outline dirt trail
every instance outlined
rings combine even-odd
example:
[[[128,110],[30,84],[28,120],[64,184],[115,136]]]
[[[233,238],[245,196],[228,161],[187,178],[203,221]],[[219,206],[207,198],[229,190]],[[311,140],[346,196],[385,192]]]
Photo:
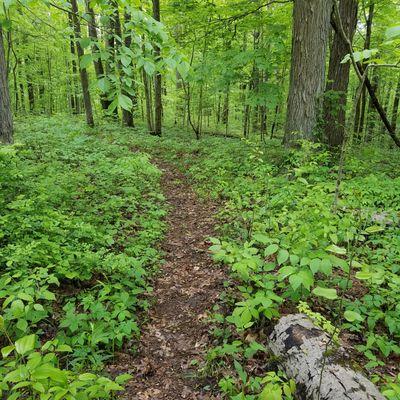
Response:
[[[150,321],[144,329],[140,344],[139,355],[135,361],[134,378],[128,386],[124,399],[142,400],[149,399],[156,400],[167,399],[171,400],[184,399],[218,399],[203,388],[207,383],[196,376],[196,367],[192,367],[192,360],[200,360],[207,349],[210,340],[206,318],[206,313],[213,305],[221,292],[224,275],[220,268],[213,264],[208,253],[207,237],[213,236],[215,206],[199,199],[193,191],[184,175],[172,166],[161,162],[157,164],[163,172],[162,185],[170,209],[167,218],[168,230],[162,246],[166,261],[154,286],[154,296],[157,302],[150,312]]]

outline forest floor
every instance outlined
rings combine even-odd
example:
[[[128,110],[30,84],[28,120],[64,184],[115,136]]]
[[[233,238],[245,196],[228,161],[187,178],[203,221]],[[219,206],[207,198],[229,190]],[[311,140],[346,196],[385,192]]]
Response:
[[[163,173],[162,185],[169,209],[166,220],[168,228],[162,247],[165,261],[155,282],[153,295],[156,303],[150,310],[149,321],[143,329],[137,357],[135,357],[133,369],[136,378],[127,386],[124,398],[141,400],[150,399],[154,400],[169,399],[217,399],[207,388],[210,382],[201,379],[197,373],[198,365],[204,359],[210,340],[207,322],[208,316],[207,311],[211,309],[221,292],[225,275],[223,270],[213,263],[208,252],[209,245],[208,238],[213,235],[215,223],[213,217],[216,211],[216,205],[198,198],[184,174],[171,165],[159,161],[156,162]]]

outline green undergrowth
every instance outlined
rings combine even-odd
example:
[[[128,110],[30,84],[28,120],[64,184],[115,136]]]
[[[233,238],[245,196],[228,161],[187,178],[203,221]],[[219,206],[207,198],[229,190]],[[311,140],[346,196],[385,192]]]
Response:
[[[103,135],[101,128],[87,130],[81,121],[67,122],[61,118],[34,118],[18,122],[16,145],[0,148],[0,269],[0,302],[1,306],[0,339],[2,358],[0,362],[0,397],[10,399],[112,399],[129,377],[123,374],[113,380],[101,372],[117,350],[136,351],[130,340],[139,337],[138,314],[149,307],[145,294],[151,290],[147,278],[160,260],[157,244],[163,233],[164,199],[160,189],[160,171],[153,165],[145,153],[134,152],[113,134]]]
[[[282,313],[295,311],[298,306],[331,334],[335,336],[345,335],[362,357],[355,356],[354,361],[375,380],[389,399],[399,399],[400,385],[386,374],[390,370],[399,373],[397,360],[400,355],[400,239],[399,221],[400,201],[399,155],[396,150],[365,148],[352,150],[346,161],[338,201],[334,202],[338,172],[337,159],[322,146],[305,142],[300,150],[285,150],[277,141],[262,143],[206,136],[199,142],[191,139],[188,134],[172,130],[161,139],[140,135],[132,140],[138,145],[176,164],[189,174],[200,194],[222,201],[219,217],[219,236],[213,239],[212,251],[214,260],[230,267],[231,277],[222,305],[216,308],[214,316],[214,332],[221,345],[209,354],[212,371],[223,371],[227,363],[233,361],[234,376],[227,376],[220,382],[221,390],[231,399],[263,399],[263,387],[271,383],[269,375],[250,376],[249,372],[257,357],[265,358],[262,345],[253,355],[246,338],[257,339],[263,330],[267,331]],[[291,398],[290,385],[283,377],[274,377],[279,393],[274,398]]]

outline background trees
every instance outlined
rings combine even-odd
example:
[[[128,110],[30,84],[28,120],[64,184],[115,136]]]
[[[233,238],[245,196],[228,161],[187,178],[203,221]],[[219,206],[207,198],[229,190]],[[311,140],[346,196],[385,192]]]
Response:
[[[24,113],[47,114],[62,112],[74,114],[87,113],[88,124],[103,115],[120,119],[123,124],[132,127],[135,121],[146,122],[149,132],[160,134],[162,125],[176,125],[193,130],[199,138],[204,133],[258,137],[265,141],[269,136],[283,138],[286,144],[301,137],[326,142],[335,148],[341,144],[347,130],[353,143],[380,141],[386,129],[365,85],[353,70],[349,58],[342,62],[349,53],[348,44],[338,31],[331,0],[296,1],[284,0],[258,1],[235,1],[235,7],[219,0],[207,1],[143,1],[133,4],[108,0],[71,2],[73,9],[58,1],[48,3],[31,0],[22,3],[13,0],[3,4],[2,22],[11,106],[18,116]],[[394,81],[398,81],[396,70],[399,37],[394,17],[399,10],[395,2],[387,0],[381,2],[341,0],[338,4],[340,17],[346,36],[352,40],[354,52],[363,69],[367,69],[368,78],[391,126],[397,126],[398,104]],[[325,64],[330,66],[325,75]],[[346,120],[346,113],[353,116]]]

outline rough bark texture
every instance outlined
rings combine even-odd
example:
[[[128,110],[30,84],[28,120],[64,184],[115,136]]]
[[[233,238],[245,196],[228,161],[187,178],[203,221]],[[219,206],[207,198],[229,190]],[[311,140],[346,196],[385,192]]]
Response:
[[[4,46],[3,39],[3,31],[0,25],[0,140],[2,143],[11,144],[13,141],[13,125],[11,107],[10,98],[7,75],[7,66],[5,56]]]
[[[294,2],[293,21],[292,57],[288,102],[287,119],[284,141],[285,145],[291,145],[295,140],[303,138],[311,139],[317,125],[318,112],[321,111],[321,104],[325,83],[325,60],[329,37],[330,20],[332,7],[332,0],[297,0]]]
[[[162,132],[162,78],[161,73],[157,72],[155,76],[154,84],[154,88],[155,116],[155,120],[154,131],[155,135],[161,136]],[[153,0],[153,17],[155,20],[160,21],[160,4],[159,0]],[[159,47],[155,45],[154,53],[155,51],[155,57],[158,61],[161,55],[161,51]]]
[[[89,80],[87,70],[79,65],[80,76],[82,88],[84,105],[85,107],[86,121],[89,126],[93,127],[94,125],[93,113],[91,99],[89,89]],[[75,38],[77,39],[76,43],[76,47],[78,58],[79,63],[84,54],[84,51],[81,45],[79,40],[81,37],[81,28],[79,19],[78,14],[78,6],[76,0],[71,0],[72,15],[72,19],[74,27]]]
[[[324,362],[327,344],[330,339],[326,333],[314,325],[306,315],[301,314],[283,316],[270,336],[269,346],[274,355],[279,357],[280,363],[288,376],[296,381],[298,399],[313,400],[384,400],[384,398],[370,381],[362,375],[343,365],[337,358],[344,350],[339,348],[335,351],[329,352],[330,354]]]
[[[330,146],[335,147],[339,146],[343,143],[345,130],[346,118],[346,112],[347,92],[349,80],[350,68],[350,63],[340,63],[348,52],[348,45],[339,33],[335,33],[331,50],[325,98],[324,101],[324,126],[325,136]],[[352,40],[356,28],[358,4],[356,0],[341,0],[339,11],[343,27],[348,38]]]

